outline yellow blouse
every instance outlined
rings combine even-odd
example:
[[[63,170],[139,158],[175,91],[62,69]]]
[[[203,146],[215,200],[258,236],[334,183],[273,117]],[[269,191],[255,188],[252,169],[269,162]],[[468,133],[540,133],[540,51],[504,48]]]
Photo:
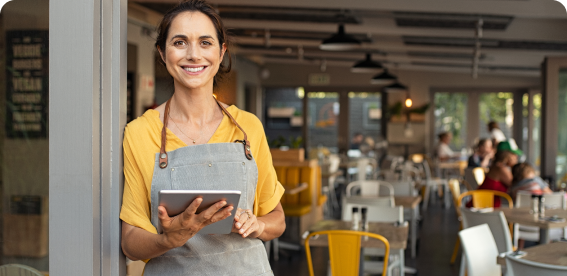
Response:
[[[159,117],[159,112],[155,110],[147,110],[142,116],[131,122],[125,128],[123,144],[124,156],[124,172],[125,180],[122,206],[120,219],[129,224],[146,230],[153,233],[158,233],[150,221],[151,189],[155,158],[155,154],[160,152],[162,123]],[[258,180],[253,211],[256,216],[263,216],[272,211],[278,204],[284,192],[284,188],[277,180],[265,134],[262,124],[253,114],[241,110],[234,106],[229,106],[227,110],[245,131],[251,144],[251,151],[258,168]],[[243,134],[225,114],[220,124],[208,143],[220,143],[243,139]],[[168,129],[166,151],[172,151],[187,145]]]

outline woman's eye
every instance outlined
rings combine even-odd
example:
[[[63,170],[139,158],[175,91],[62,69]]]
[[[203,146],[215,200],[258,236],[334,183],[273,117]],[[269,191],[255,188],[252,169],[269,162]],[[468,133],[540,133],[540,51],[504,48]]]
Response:
[[[203,45],[207,45],[208,46],[213,45],[211,42],[207,41],[203,41],[201,42]]]
[[[185,45],[185,42],[183,41],[176,41],[172,44],[175,46],[181,46]]]

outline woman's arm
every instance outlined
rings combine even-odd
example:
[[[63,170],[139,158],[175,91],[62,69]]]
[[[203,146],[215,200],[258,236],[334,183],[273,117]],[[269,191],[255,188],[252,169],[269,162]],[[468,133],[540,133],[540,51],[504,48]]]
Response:
[[[154,234],[140,228],[131,225],[123,221],[122,224],[122,239],[121,243],[124,254],[129,258],[133,260],[139,260],[150,259],[159,256],[172,249],[183,245],[198,232],[204,227],[215,222],[219,221],[228,217],[233,209],[232,205],[221,210],[226,203],[225,201],[220,201],[210,207],[197,215],[196,211],[203,200],[200,198],[196,198],[184,212],[174,217],[169,217],[163,206],[158,207],[158,216],[163,232],[162,234]]]

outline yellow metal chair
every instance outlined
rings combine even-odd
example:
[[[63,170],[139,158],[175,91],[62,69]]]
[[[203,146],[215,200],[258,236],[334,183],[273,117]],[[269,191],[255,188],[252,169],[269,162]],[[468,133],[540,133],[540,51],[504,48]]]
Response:
[[[377,234],[366,232],[346,230],[328,230],[310,233],[305,240],[305,247],[307,258],[310,276],[314,276],[314,272],[309,244],[310,237],[317,235],[327,235],[328,239],[329,253],[332,275],[337,276],[345,276],[350,275],[355,276],[359,275],[361,240],[361,236],[367,236],[371,238],[377,239],[383,242],[385,246],[385,251],[383,269],[383,274],[381,275],[387,276],[388,258],[389,260],[390,246],[388,240],[382,236]]]
[[[472,190],[474,191],[469,191],[462,193],[459,197],[457,202],[458,206],[456,207],[461,207],[462,199],[467,196],[472,196],[472,204],[474,208],[485,208],[494,207],[494,197],[497,196],[505,198],[508,202],[509,208],[513,208],[513,202],[511,197],[507,194],[503,192],[491,190]]]

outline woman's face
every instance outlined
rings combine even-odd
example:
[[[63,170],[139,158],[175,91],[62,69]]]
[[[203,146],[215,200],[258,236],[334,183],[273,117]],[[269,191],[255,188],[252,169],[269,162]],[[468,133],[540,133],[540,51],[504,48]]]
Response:
[[[225,45],[220,45],[218,39],[216,30],[210,19],[204,14],[200,12],[184,12],[177,15],[171,23],[165,45],[165,52],[160,48],[160,53],[168,71],[173,78],[176,90],[181,87],[192,89],[210,86],[212,90],[213,81],[223,57],[226,47]]]

